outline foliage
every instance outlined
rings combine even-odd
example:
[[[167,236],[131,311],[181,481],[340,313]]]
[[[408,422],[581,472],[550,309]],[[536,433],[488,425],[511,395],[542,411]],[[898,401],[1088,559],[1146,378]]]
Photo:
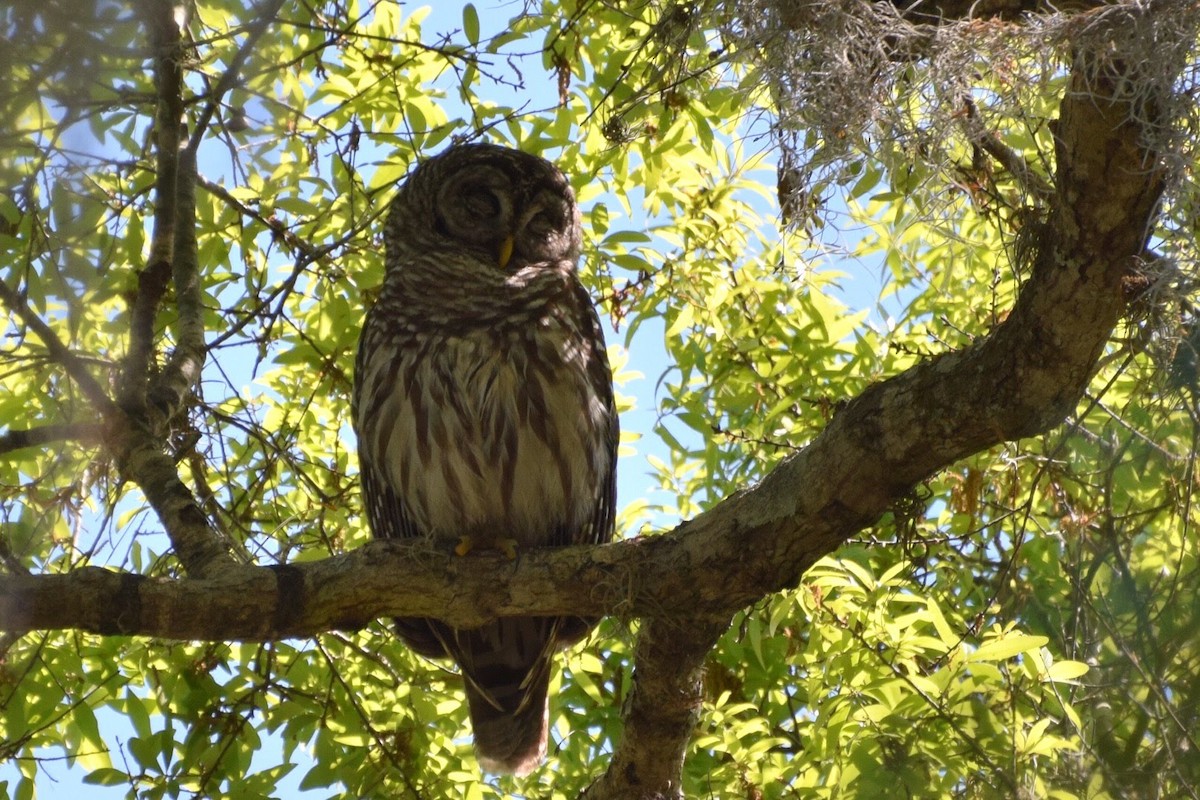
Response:
[[[415,161],[461,139],[480,137],[548,155],[571,177],[586,215],[584,278],[619,335],[612,353],[627,397],[654,412],[647,428],[626,422],[621,528],[628,535],[668,527],[765,475],[868,384],[984,334],[1006,314],[1028,266],[1021,257],[1046,210],[1036,188],[1052,180],[1052,118],[1062,76],[1010,32],[1017,59],[970,82],[989,134],[1030,169],[1024,177],[998,167],[967,125],[941,124],[936,155],[884,129],[862,128],[801,196],[788,189],[774,143],[827,146],[808,129],[772,128],[778,96],[762,78],[737,22],[718,4],[555,2],[461,8],[461,19],[389,2],[286,4],[264,29],[242,3],[213,0],[193,8],[184,70],[189,121],[216,112],[202,142],[196,219],[208,356],[201,385],[171,429],[171,454],[204,510],[244,561],[288,563],[346,551],[366,541],[345,410],[361,311],[383,276],[378,221],[393,187]],[[1194,254],[1188,184],[1181,180],[1156,239],[1163,255],[1146,269],[1153,288],[1110,346],[1088,395],[1063,429],[984,452],[914,488],[909,501],[806,575],[802,585],[742,613],[708,660],[703,714],[683,776],[688,795],[722,797],[1195,797],[1200,785],[1200,581],[1193,501],[1198,386],[1186,273]],[[266,644],[175,643],[57,631],[0,639],[0,792],[33,798],[54,758],[113,797],[285,797],[288,786],[346,797],[575,796],[612,749],[632,668],[629,624],[608,619],[589,643],[569,653],[556,687],[550,762],[526,782],[480,777],[469,747],[460,677],[407,652],[380,622],[363,631]],[[144,17],[120,5],[20,3],[0,11],[5,81],[0,100],[0,278],[105,386],[120,384],[129,357],[131,306],[159,221],[156,191],[156,96]],[[91,564],[171,577],[181,569],[137,485],[120,480],[85,397],[27,323],[9,315],[0,357],[0,432],[64,427],[46,443],[0,451],[3,571],[57,573]],[[173,303],[156,318],[158,370],[177,337]],[[909,86],[929,79],[918,62],[907,65]],[[929,120],[930,109],[909,98],[912,119]],[[647,469],[654,491],[634,491]],[[635,367],[655,381],[642,391]]]

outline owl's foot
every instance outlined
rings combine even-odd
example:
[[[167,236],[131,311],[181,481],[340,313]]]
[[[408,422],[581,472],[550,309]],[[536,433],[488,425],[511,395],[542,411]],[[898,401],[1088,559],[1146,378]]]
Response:
[[[508,560],[515,560],[517,555],[517,548],[518,544],[517,539],[505,538],[495,540],[491,547],[504,554]],[[465,556],[475,549],[476,543],[472,537],[467,535],[462,535],[454,549],[455,554],[459,556]]]

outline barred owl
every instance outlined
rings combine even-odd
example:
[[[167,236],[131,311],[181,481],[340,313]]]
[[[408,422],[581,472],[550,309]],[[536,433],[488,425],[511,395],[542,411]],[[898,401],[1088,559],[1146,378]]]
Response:
[[[377,301],[367,314],[357,355],[352,415],[357,435],[365,509],[375,537],[425,537],[456,549],[556,546],[610,541],[613,533],[618,422],[603,337],[595,310],[575,271],[581,244],[580,215],[566,177],[546,160],[501,146],[477,144],[452,147],[414,170],[393,201],[385,228],[386,276]],[[397,618],[397,632],[417,654],[454,659],[462,673],[479,763],[487,771],[525,774],[545,756],[548,725],[547,693],[553,652],[583,638],[595,621],[579,618],[507,617],[473,630],[456,629],[431,618]]]

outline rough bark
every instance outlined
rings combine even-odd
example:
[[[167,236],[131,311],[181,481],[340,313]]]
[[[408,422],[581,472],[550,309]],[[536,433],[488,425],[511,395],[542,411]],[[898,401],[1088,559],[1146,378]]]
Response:
[[[935,25],[946,21],[971,19],[978,20],[996,19],[1010,21],[1016,21],[1030,15],[1066,12],[1072,13],[1099,8],[1112,4],[1103,0],[1068,0],[1056,3],[1045,0],[932,0],[890,0],[891,4],[897,8],[905,18],[914,22]]]
[[[620,800],[624,798],[663,800],[682,797],[681,778],[687,743],[698,719],[703,697],[703,667],[705,658],[729,623],[727,615],[710,618],[679,616],[668,619],[648,619],[639,631],[634,661],[634,683],[623,715],[624,729],[608,769],[581,796],[586,800]]]
[[[183,76],[184,47],[179,23],[170,2],[146,2],[141,9],[152,48],[157,103],[154,127],[156,160],[155,169],[155,215],[147,263],[138,275],[137,293],[130,305],[128,350],[124,362],[118,402],[132,415],[144,414],[149,371],[155,355],[154,326],[171,277],[177,226],[181,224],[177,202],[180,150],[183,144],[181,121],[184,117]]]
[[[10,430],[0,436],[0,455],[25,448],[40,447],[57,442],[72,441],[98,444],[102,437],[103,427],[96,423],[61,423],[59,424],[49,424],[23,430]]]

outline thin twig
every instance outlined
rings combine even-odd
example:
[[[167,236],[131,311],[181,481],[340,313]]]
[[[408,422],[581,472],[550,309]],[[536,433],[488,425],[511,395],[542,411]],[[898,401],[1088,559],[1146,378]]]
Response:
[[[87,370],[82,361],[61,341],[50,327],[35,313],[29,307],[22,296],[0,280],[0,302],[21,319],[26,326],[33,331],[47,349],[52,360],[62,365],[97,411],[104,416],[116,414],[118,410],[112,400],[92,374]]]
[[[261,9],[251,13],[257,18],[248,26],[245,39],[212,91],[208,100],[198,116],[187,148],[194,157],[214,114],[224,96],[237,85],[242,76],[242,68],[259,41],[275,19],[284,4],[285,0],[268,0]]]
[[[1050,182],[1036,172],[1020,153],[1004,145],[995,132],[987,129],[979,115],[974,101],[969,97],[964,97],[965,112],[963,126],[968,139],[998,162],[1013,178],[1021,188],[1038,201],[1047,201],[1054,196],[1054,189]]]

